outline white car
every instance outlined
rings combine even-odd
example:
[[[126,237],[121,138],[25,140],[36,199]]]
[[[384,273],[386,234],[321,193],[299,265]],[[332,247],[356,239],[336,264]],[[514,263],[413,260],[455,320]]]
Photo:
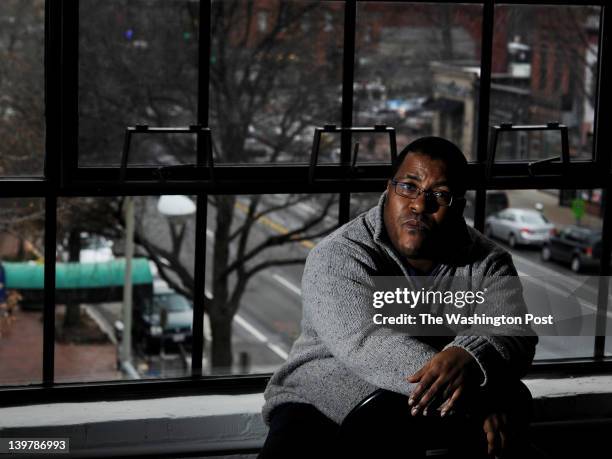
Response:
[[[516,208],[508,208],[488,216],[485,222],[485,236],[492,238],[497,238],[506,241],[513,248],[519,245],[534,245],[541,246],[549,240],[550,236],[555,233],[555,225],[549,222],[543,214],[537,210]]]

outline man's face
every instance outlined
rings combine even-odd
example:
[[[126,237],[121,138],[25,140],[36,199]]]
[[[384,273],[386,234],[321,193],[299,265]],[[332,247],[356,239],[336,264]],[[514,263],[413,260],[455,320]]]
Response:
[[[420,259],[429,257],[435,244],[440,242],[439,237],[450,212],[450,208],[438,205],[433,197],[426,199],[425,194],[421,193],[414,199],[401,196],[395,192],[395,187],[389,180],[387,188],[387,195],[384,211],[384,221],[387,232],[396,250],[408,258]],[[451,191],[447,179],[446,165],[443,161],[431,159],[427,156],[417,153],[409,153],[404,159],[393,179],[398,181],[412,184],[422,190],[435,191]]]

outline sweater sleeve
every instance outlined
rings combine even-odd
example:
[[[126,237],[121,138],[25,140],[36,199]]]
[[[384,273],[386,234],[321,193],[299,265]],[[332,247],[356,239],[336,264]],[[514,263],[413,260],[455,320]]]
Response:
[[[445,348],[452,347],[461,347],[470,353],[478,364],[484,376],[481,386],[485,386],[494,381],[502,381],[512,377],[518,379],[525,375],[534,357],[538,337],[529,325],[520,324],[504,326],[501,331],[488,326],[474,326],[460,332]],[[527,311],[521,283],[509,253],[505,252],[494,258],[484,276],[480,289],[486,289],[485,302],[475,308],[474,314],[486,314],[490,316],[524,316]]]
[[[436,353],[436,349],[420,340],[397,331],[374,324],[372,319],[374,310],[372,305],[374,286],[372,277],[375,273],[374,264],[365,249],[350,246],[341,242],[326,242],[315,247],[308,256],[302,281],[303,311],[304,320],[309,321],[319,337],[331,354],[360,378],[377,387],[408,395],[415,384],[407,383],[406,378],[417,371]]]

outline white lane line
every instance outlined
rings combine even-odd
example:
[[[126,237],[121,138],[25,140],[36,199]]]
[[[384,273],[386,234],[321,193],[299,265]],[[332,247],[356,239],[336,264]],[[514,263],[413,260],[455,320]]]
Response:
[[[105,334],[108,337],[112,344],[116,345],[117,341],[113,327],[107,320],[96,308],[89,304],[83,304],[86,313],[95,321],[98,326]]]
[[[250,333],[258,340],[263,343],[267,343],[268,341],[267,337],[263,333],[258,330],[247,321],[238,314],[235,314],[234,320],[246,330]]]
[[[288,353],[279,346],[275,344],[269,342],[268,338],[261,332],[240,315],[236,314],[234,317],[234,321],[252,335],[259,341],[263,343],[273,352],[282,359],[285,360],[288,358]],[[205,294],[210,298],[212,298],[211,290],[205,289]]]
[[[317,212],[312,206],[307,204],[303,202],[301,202],[297,204],[296,207],[304,211],[309,214],[317,214]]]
[[[267,343],[267,346],[281,358],[286,361],[288,357],[288,353],[284,351],[281,347],[275,344]]]
[[[551,291],[556,293],[560,296],[565,298],[574,293],[573,292],[565,291],[551,284],[547,284],[544,288]],[[580,297],[576,296],[576,299],[581,306],[593,311],[597,313],[597,307],[592,303],[588,302]],[[517,270],[518,276],[524,276],[525,279],[533,284],[540,285],[540,283],[533,279],[525,273]],[[612,311],[606,313],[607,317],[612,318]]]
[[[272,277],[278,282],[292,292],[301,297],[301,289],[288,280],[281,276],[277,274],[272,274]]]
[[[300,209],[308,214],[313,215],[320,215],[323,210],[324,209],[317,209],[315,208],[311,205],[304,202],[299,202],[301,203],[296,204],[296,209]],[[334,219],[331,215],[327,214],[326,214],[324,218],[325,223],[326,222],[333,222],[337,223],[337,219]]]
[[[589,285],[585,285],[584,283],[577,279],[562,273],[560,273],[549,268],[536,263],[513,252],[511,252],[512,257],[531,267],[547,274],[547,276],[552,276],[553,279],[560,280],[564,282],[572,285],[575,289],[582,288],[596,295],[598,294],[597,289]],[[608,299],[612,299],[612,293],[608,295]]]
[[[596,290],[587,285],[583,286],[583,283],[576,279],[572,277],[549,268],[540,264],[534,262],[528,259],[513,252],[511,252],[512,257],[518,259],[522,263],[542,272],[556,280],[561,280],[566,283],[570,284],[576,288],[582,286],[594,292]]]
[[[288,353],[283,350],[278,346],[270,343],[265,335],[258,330],[242,317],[238,314],[234,315],[234,320],[257,339],[263,343],[273,352],[285,361],[288,357]]]

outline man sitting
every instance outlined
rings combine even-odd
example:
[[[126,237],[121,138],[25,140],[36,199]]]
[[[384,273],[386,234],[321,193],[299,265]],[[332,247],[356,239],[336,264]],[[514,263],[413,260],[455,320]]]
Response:
[[[474,287],[487,292],[487,302],[476,306],[475,313],[512,316],[524,315],[526,309],[516,271],[509,253],[466,224],[463,215],[467,162],[461,151],[449,141],[436,137],[426,137],[414,141],[401,152],[391,178],[377,205],[323,239],[308,255],[302,280],[303,314],[301,334],[294,344],[287,360],[272,377],[265,392],[264,419],[271,429],[259,458],[328,457],[329,445],[336,442],[339,426],[351,410],[368,395],[379,389],[408,396],[408,409],[416,419],[434,409],[443,417],[475,404],[483,407],[481,425],[490,454],[502,452],[507,437],[506,412],[490,400],[478,399],[480,390],[494,387],[498,382],[519,381],[532,362],[537,340],[528,327],[515,326],[502,335],[486,334],[479,327],[457,326],[449,338],[414,336],[392,328],[373,325],[372,302],[376,276],[402,276],[417,290],[424,275],[434,283],[458,277],[468,278]],[[512,394],[498,394],[497,400],[512,399]]]

